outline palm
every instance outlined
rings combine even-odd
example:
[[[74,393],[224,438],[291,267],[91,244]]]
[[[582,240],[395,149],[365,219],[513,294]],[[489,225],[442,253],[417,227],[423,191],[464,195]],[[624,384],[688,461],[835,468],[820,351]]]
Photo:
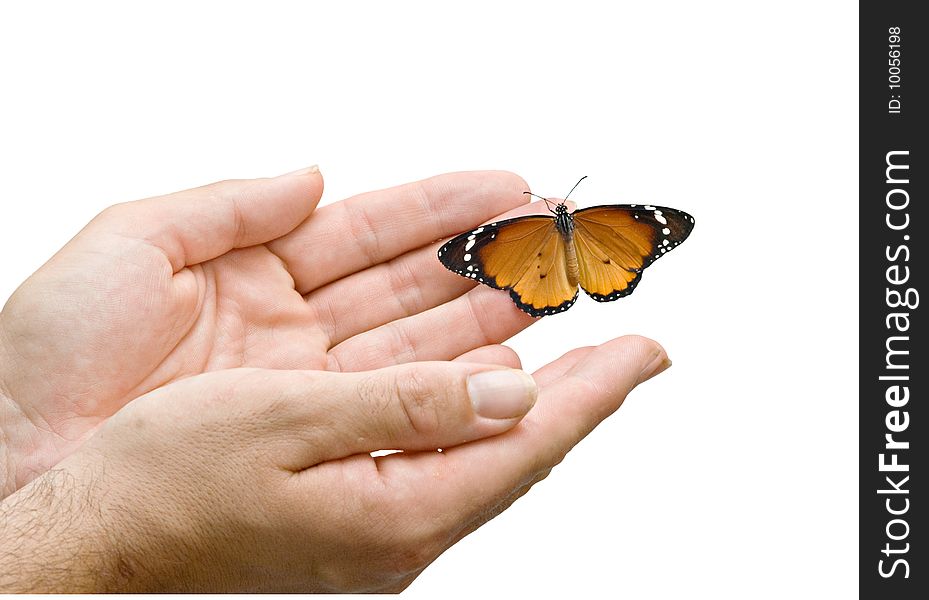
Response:
[[[325,369],[328,349],[324,333],[312,308],[295,289],[292,277],[279,258],[265,246],[233,251],[202,266],[194,294],[205,297],[201,305],[183,317],[194,324],[188,333],[193,343],[172,348],[165,362],[176,363],[176,370],[188,375],[220,368],[261,365],[267,367]],[[208,289],[222,290],[220,294],[211,295],[203,293]]]
[[[470,359],[514,362],[511,353],[484,346],[502,341],[532,322],[501,293],[473,287],[473,283],[446,272],[436,260],[434,240],[459,232],[522,204],[525,184],[515,176],[494,172],[446,175],[418,184],[368,194],[310,212],[321,191],[321,179],[312,175],[251,182],[228,182],[167,197],[119,206],[101,215],[15,293],[0,316],[0,383],[37,425],[39,467],[50,467],[84,441],[104,420],[134,398],[166,383],[206,371],[242,367],[360,370],[415,360],[449,360],[467,354]]]
[[[311,307],[295,289],[292,277],[279,258],[264,246],[233,250],[220,257],[188,268],[187,281],[178,281],[178,275],[170,275],[163,288],[165,292],[152,303],[163,307],[163,316],[149,321],[135,319],[146,328],[133,336],[143,340],[159,340],[154,344],[131,344],[125,347],[105,348],[110,361],[122,356],[130,361],[121,373],[126,376],[122,387],[132,389],[127,393],[113,398],[117,409],[133,398],[172,381],[208,371],[245,366],[284,368],[325,369],[328,349],[325,338]],[[145,314],[146,305],[137,301],[126,303],[129,317]],[[126,281],[125,290],[134,287],[139,283]]]

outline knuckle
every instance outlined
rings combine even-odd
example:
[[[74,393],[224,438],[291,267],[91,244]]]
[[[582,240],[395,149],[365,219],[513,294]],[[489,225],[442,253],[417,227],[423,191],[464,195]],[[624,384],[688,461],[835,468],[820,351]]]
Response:
[[[136,205],[135,202],[122,202],[105,207],[92,221],[99,223],[104,223],[119,222],[124,220],[130,216]]]
[[[402,322],[395,322],[388,326],[387,330],[388,334],[386,338],[384,354],[394,357],[395,364],[400,364],[417,361],[416,349],[416,345],[411,337],[409,332]]]
[[[390,381],[380,373],[374,373],[363,377],[358,384],[356,388],[356,392],[359,400],[371,413],[375,418],[380,417],[387,413],[391,404],[391,398],[393,391]]]
[[[434,560],[438,553],[434,541],[426,536],[410,533],[406,533],[400,536],[400,543],[395,544],[390,554],[390,570],[401,576],[417,572],[421,570]]]
[[[443,398],[446,394],[441,385],[423,373],[420,369],[412,368],[403,368],[398,370],[394,379],[395,393],[407,428],[415,433],[426,436],[434,435],[440,430],[442,423],[442,414]]]
[[[375,264],[379,262],[380,250],[380,241],[377,228],[371,216],[362,203],[358,205],[347,203],[342,203],[343,209],[346,214],[346,220],[349,225],[351,237],[367,260]]]
[[[640,352],[658,352],[661,348],[657,342],[647,337],[636,334],[631,334],[622,337],[628,344],[629,342],[630,347],[634,348]]]
[[[411,496],[413,490],[389,489],[380,488],[378,492],[360,493],[347,501],[354,503],[354,515],[364,515],[359,519],[355,519],[350,529],[355,540],[362,540],[365,546],[378,558],[370,567],[380,580],[402,579],[420,571],[433,561],[446,546],[442,544],[449,537],[446,531],[440,528],[436,519],[428,518],[421,506]]]
[[[412,315],[419,311],[419,307],[425,304],[422,287],[419,283],[416,270],[407,262],[401,259],[393,261],[388,265],[387,274],[388,287],[400,310],[403,315]]]
[[[393,574],[401,577],[418,572],[427,566],[443,551],[446,546],[447,532],[438,530],[433,524],[433,520],[424,518],[415,511],[409,511],[402,515],[395,515],[397,526],[387,545],[385,555],[387,559],[386,570]]]

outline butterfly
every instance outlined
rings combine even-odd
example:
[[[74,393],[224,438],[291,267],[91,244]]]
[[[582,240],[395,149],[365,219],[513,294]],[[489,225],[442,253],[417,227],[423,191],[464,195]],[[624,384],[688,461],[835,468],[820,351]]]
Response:
[[[694,227],[694,218],[681,210],[651,205],[601,205],[569,212],[566,199],[556,203],[544,198],[552,214],[523,216],[484,225],[451,239],[438,250],[438,258],[447,269],[496,289],[508,290],[512,299],[520,309],[535,317],[560,313],[571,307],[578,297],[578,285],[597,302],[609,302],[631,294],[639,283],[644,269],[685,240]]]

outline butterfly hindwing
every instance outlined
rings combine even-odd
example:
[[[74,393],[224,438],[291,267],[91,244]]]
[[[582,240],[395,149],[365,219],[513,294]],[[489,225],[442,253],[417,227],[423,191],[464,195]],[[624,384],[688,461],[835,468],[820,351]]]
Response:
[[[532,215],[502,221],[483,226],[452,239],[440,248],[438,256],[443,265],[450,270],[495,288],[509,290],[512,298],[519,308],[533,316],[541,316],[567,310],[577,298],[577,286],[569,283],[566,271],[564,242],[554,225],[554,219],[546,215]]]
[[[511,297],[520,309],[536,317],[558,313],[570,308],[577,299],[578,289],[577,282],[571,282],[566,267],[566,254],[564,240],[552,224],[552,231],[537,248],[534,256],[530,256],[529,267],[510,289]]]
[[[694,219],[685,212],[665,207],[634,205],[604,205],[578,210],[573,215],[575,225],[574,242],[578,257],[580,284],[588,295],[600,302],[612,301],[632,293],[639,281],[643,270],[664,254],[684,241],[694,226]]]

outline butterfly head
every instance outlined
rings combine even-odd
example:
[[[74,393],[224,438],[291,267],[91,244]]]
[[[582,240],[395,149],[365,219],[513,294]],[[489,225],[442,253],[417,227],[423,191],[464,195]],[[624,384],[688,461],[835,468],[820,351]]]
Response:
[[[569,214],[568,209],[566,205],[567,199],[570,195],[587,176],[584,176],[575,184],[563,200],[556,202],[538,195],[530,191],[525,191],[524,194],[536,197],[544,201],[550,211],[557,216],[565,215]]]

